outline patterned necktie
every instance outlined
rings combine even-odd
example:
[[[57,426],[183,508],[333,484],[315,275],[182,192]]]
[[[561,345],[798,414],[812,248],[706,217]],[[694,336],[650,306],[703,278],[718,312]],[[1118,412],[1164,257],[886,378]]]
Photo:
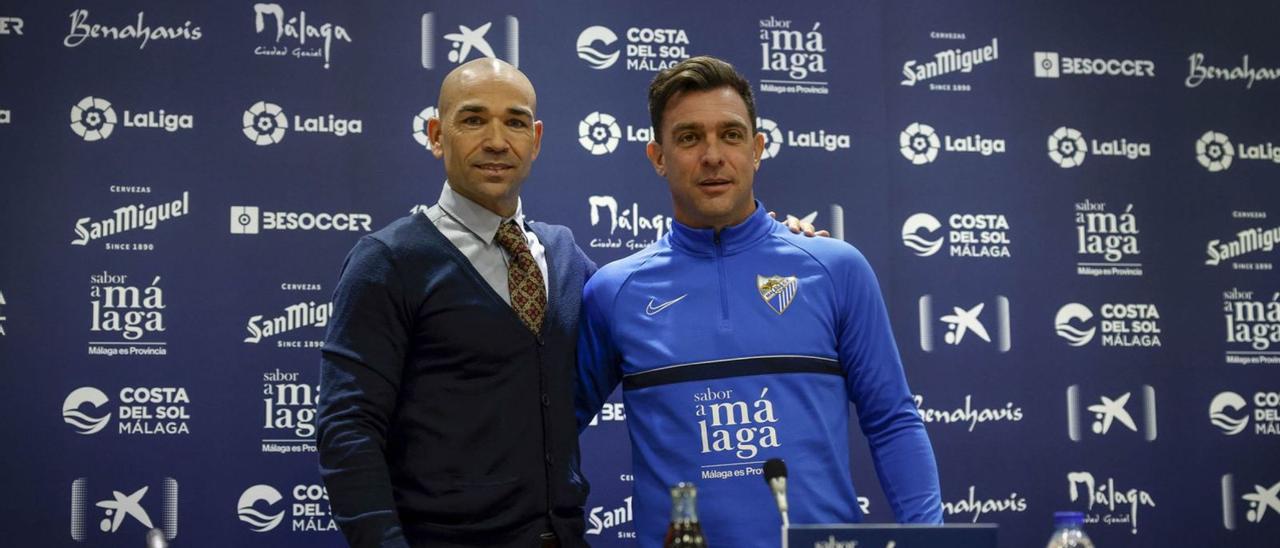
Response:
[[[496,236],[497,242],[510,255],[510,262],[508,266],[508,283],[511,306],[525,325],[534,333],[539,333],[545,314],[547,301],[544,283],[541,272],[527,244],[525,236],[514,221],[506,221],[500,227]]]

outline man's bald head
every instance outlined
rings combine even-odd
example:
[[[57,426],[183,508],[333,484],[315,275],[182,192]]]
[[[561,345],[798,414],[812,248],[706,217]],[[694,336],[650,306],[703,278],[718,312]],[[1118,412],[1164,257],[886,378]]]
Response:
[[[449,185],[462,196],[503,217],[512,216],[517,208],[520,188],[540,150],[542,124],[535,116],[536,96],[530,80],[512,65],[497,59],[483,58],[463,64],[448,74],[441,85],[437,117],[428,120],[428,134],[432,155],[443,160]]]
[[[500,59],[486,57],[473,60],[463,64],[451,71],[442,81],[437,108],[442,112],[450,112],[455,103],[466,96],[470,90],[478,86],[494,84],[504,84],[516,87],[526,98],[530,109],[536,109],[536,93],[530,80],[519,69]]]

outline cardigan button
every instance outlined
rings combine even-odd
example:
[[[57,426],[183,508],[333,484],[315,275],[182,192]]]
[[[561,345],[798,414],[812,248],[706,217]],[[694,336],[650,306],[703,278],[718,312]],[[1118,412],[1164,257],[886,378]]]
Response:
[[[541,401],[543,406],[545,407],[549,407],[550,405],[550,396],[545,393],[541,395]]]

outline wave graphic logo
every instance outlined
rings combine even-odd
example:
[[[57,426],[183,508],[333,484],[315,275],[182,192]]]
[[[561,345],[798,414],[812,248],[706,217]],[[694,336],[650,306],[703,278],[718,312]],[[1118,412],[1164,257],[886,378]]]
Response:
[[[1096,327],[1091,327],[1087,330],[1072,326],[1070,322],[1087,322],[1093,318],[1092,312],[1084,305],[1077,303],[1069,303],[1059,309],[1055,317],[1055,330],[1057,335],[1065,339],[1072,346],[1079,347],[1088,344],[1096,334]]]
[[[252,530],[260,533],[270,531],[276,528],[282,522],[285,512],[282,510],[272,516],[254,509],[254,505],[263,502],[269,507],[279,502],[284,497],[274,488],[267,485],[259,484],[248,488],[239,498],[237,506],[237,512],[239,520],[249,524]]]
[[[1246,413],[1241,417],[1237,418],[1230,415],[1225,411],[1237,412],[1244,408],[1247,404],[1246,400],[1239,394],[1229,391],[1224,391],[1215,396],[1209,405],[1209,413],[1211,424],[1223,430],[1225,434],[1234,436],[1242,432],[1248,424],[1248,414]]]
[[[601,42],[605,47],[617,42],[617,35],[608,28],[601,26],[592,26],[583,30],[577,39],[576,46],[578,57],[588,63],[593,69],[604,70],[614,65],[618,59],[621,52],[616,50],[610,54],[606,54],[593,47],[596,42]]]
[[[100,417],[95,417],[79,410],[86,403],[92,405],[94,409],[100,408],[109,401],[107,395],[96,388],[85,386],[71,392],[63,402],[63,414],[64,422],[74,427],[79,434],[84,435],[94,434],[104,429],[110,419],[110,413]]]
[[[780,150],[783,140],[783,136],[781,131],[776,122],[767,118],[757,117],[756,122],[756,130],[765,136],[765,148],[761,156],[761,160],[773,158],[777,156]]]
[[[908,218],[904,223],[902,229],[902,237],[904,245],[909,248],[918,256],[931,256],[939,251],[943,243],[943,238],[928,239],[924,236],[932,235],[941,228],[941,223],[933,216],[927,213],[916,213]],[[921,229],[927,232],[923,237],[920,233]]]

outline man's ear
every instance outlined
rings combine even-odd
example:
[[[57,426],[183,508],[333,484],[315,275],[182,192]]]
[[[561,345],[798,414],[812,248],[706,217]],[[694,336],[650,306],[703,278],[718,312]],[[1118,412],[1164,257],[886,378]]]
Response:
[[[443,152],[441,146],[441,121],[438,116],[429,118],[427,122],[427,134],[429,142],[431,145],[431,152],[434,157],[438,159],[442,157]]]
[[[754,167],[758,170],[762,159],[762,155],[765,147],[765,138],[763,133],[757,131],[754,136],[754,146],[753,161]]]
[[[664,177],[666,171],[662,149],[661,145],[654,141],[650,141],[646,147],[646,154],[658,175]]]
[[[530,161],[536,159],[540,151],[541,140],[543,133],[543,122],[539,120],[536,120],[533,125],[534,135],[534,142],[530,157]]]

